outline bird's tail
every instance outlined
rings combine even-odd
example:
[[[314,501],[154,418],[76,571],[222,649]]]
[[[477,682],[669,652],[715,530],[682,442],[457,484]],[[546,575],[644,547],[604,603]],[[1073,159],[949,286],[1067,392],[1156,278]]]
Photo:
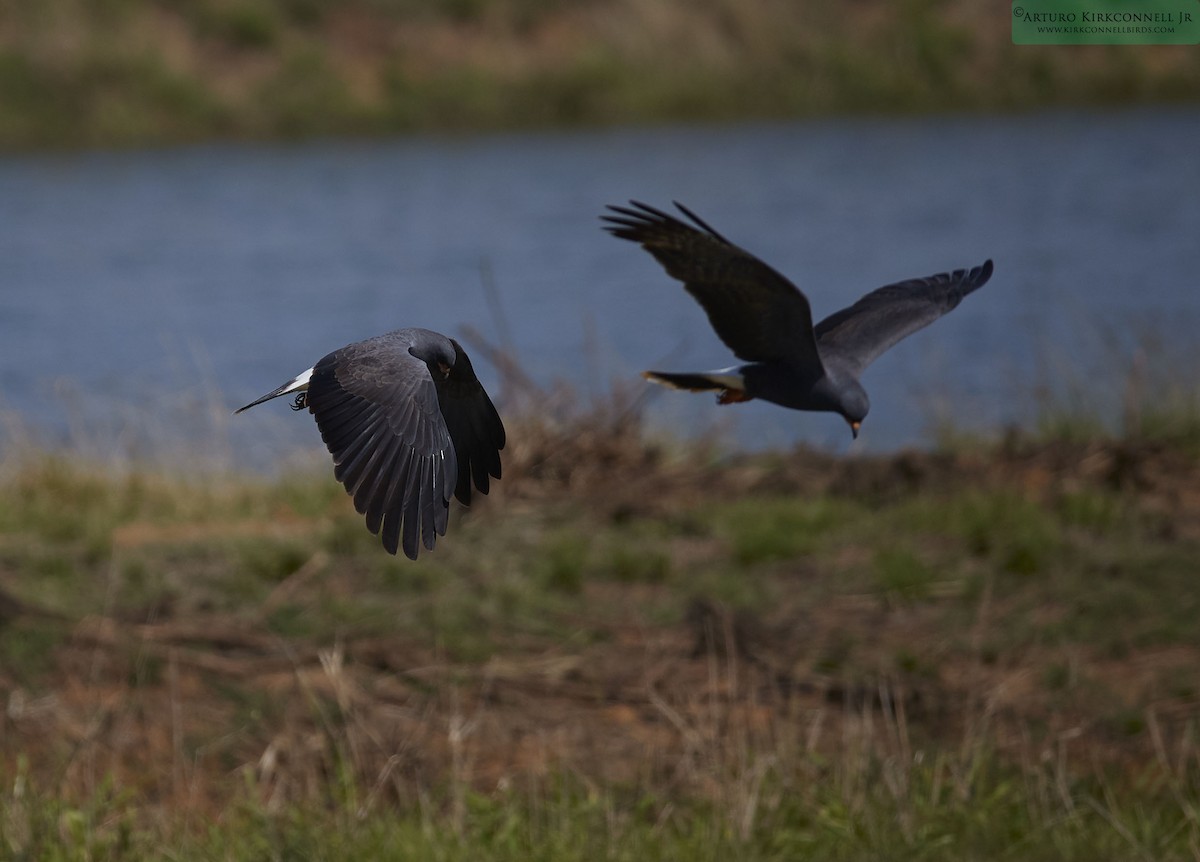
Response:
[[[709,375],[705,373],[681,373],[646,371],[641,375],[646,379],[671,388],[692,391],[700,391],[717,390],[729,388],[727,383],[721,382],[715,379],[716,375]]]
[[[264,402],[280,396],[294,392],[306,392],[314,370],[311,368],[267,394],[235,411],[235,415]]]
[[[643,378],[672,388],[693,391],[719,391],[719,402],[723,404],[745,401],[751,398],[746,392],[745,377],[735,368],[710,372],[682,373],[650,371],[643,372]]]

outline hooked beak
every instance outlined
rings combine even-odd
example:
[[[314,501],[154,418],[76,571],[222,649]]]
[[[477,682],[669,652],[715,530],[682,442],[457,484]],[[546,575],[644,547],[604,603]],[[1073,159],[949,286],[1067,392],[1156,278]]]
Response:
[[[852,433],[853,439],[857,439],[861,425],[861,421],[854,421],[849,423]]]

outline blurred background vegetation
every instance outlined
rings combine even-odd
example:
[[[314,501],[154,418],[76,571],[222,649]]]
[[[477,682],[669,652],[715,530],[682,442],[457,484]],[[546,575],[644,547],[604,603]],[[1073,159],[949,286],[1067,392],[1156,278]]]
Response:
[[[335,4],[312,0],[8,0],[0,5],[0,148],[158,145],[212,138],[260,138],[797,116],[831,112],[1014,109],[1048,105],[1194,100],[1200,92],[1200,53],[1190,46],[1032,48],[1012,46],[1008,6],[974,0],[861,0],[835,5],[774,0],[352,0]]]

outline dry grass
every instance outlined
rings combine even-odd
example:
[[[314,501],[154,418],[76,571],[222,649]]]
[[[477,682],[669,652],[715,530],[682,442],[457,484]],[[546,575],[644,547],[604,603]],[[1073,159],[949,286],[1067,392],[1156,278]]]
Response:
[[[914,856],[994,855],[1016,846],[1026,858],[1186,858],[1199,839],[1196,664],[1200,656],[1195,561],[1200,555],[1200,465],[1192,451],[1162,442],[1007,441],[991,447],[846,460],[808,451],[722,458],[709,447],[654,444],[641,438],[632,401],[592,413],[563,396],[559,407],[514,424],[504,482],[471,513],[455,512],[448,538],[417,564],[385,557],[325,471],[252,482],[212,474],[184,479],[132,469],[99,470],[65,456],[28,455],[5,464],[0,527],[0,685],[5,697],[0,767],[7,793],[9,848],[35,847],[39,812],[67,804],[98,842],[110,822],[135,835],[199,835],[207,818],[290,818],[296,811],[335,811],[363,822],[408,811],[425,840],[447,828],[462,851],[495,844],[502,822],[523,823],[513,851],[578,839],[560,858],[621,858],[619,847],[641,845],[649,856],[723,847],[743,858]]]

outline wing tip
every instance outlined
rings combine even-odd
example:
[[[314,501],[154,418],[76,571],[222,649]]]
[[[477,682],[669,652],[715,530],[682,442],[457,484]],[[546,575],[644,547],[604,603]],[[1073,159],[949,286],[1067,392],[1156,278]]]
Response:
[[[732,245],[729,241],[689,208],[675,199],[671,203],[693,224],[688,224],[673,214],[635,199],[629,199],[629,206],[608,204],[606,208],[617,215],[601,214],[600,218],[610,224],[604,226],[605,230],[620,238],[643,242],[647,239],[646,231],[654,229],[673,229],[705,233],[723,243]]]
[[[987,258],[984,263],[970,270],[966,274],[966,281],[969,286],[968,292],[979,288],[986,284],[990,279],[994,270],[993,258]]]
[[[603,212],[598,218],[608,223],[602,226],[604,230],[619,238],[637,242],[644,242],[647,238],[646,231],[676,220],[668,214],[635,199],[630,199],[628,206],[609,204],[605,208],[616,215]]]

